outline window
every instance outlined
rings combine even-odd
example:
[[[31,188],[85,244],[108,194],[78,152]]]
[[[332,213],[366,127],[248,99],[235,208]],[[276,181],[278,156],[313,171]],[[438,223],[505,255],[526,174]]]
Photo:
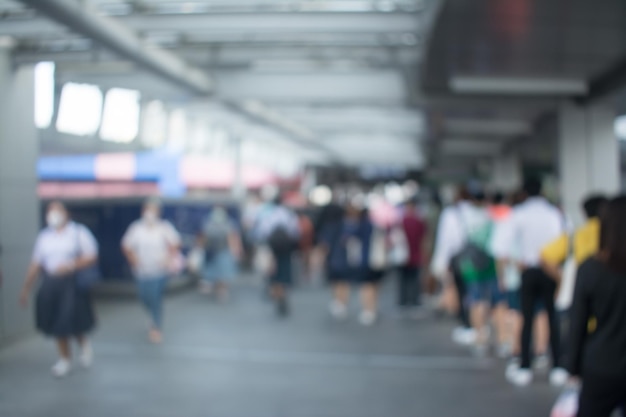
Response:
[[[167,112],[163,103],[158,100],[148,102],[143,111],[141,134],[141,140],[144,146],[152,148],[160,147],[166,142],[167,136]]]
[[[48,128],[52,121],[54,106],[54,81],[55,64],[52,62],[40,62],[35,67],[34,79],[35,93],[35,117],[34,121],[37,128],[44,129]]]
[[[173,150],[180,151],[184,150],[187,142],[187,120],[185,111],[181,109],[177,109],[171,112],[169,121],[168,142],[168,146]]]
[[[99,127],[102,114],[102,94],[99,88],[93,85],[69,83],[64,85],[62,90],[58,116],[56,124],[57,131],[82,136],[95,134]]]
[[[626,141],[626,115],[621,115],[623,116],[620,116],[615,119],[614,128],[615,134],[619,140],[620,139]]]
[[[138,91],[118,88],[114,88],[106,92],[102,122],[100,130],[100,136],[103,140],[120,143],[128,143],[133,141],[137,136],[139,128],[139,122],[140,108],[139,103],[140,95]]]

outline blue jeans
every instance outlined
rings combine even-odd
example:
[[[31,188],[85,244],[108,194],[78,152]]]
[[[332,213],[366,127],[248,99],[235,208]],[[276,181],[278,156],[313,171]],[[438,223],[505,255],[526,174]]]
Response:
[[[160,277],[158,278],[139,278],[137,281],[138,294],[141,301],[151,317],[153,324],[156,329],[161,329],[162,323],[162,310],[163,312],[162,304],[163,294],[166,283],[166,277]]]
[[[500,291],[497,278],[493,278],[493,279],[485,281],[467,283],[468,299],[470,305],[481,302],[488,302],[492,307],[506,301],[505,295]]]

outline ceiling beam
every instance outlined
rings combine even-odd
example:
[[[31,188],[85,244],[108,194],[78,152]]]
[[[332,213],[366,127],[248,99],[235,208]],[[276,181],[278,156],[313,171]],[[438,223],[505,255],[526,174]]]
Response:
[[[77,3],[64,0],[21,0],[26,4],[37,9],[54,20],[65,25],[69,28],[100,43],[111,50],[168,80],[197,94],[209,94],[212,90],[212,81],[204,72],[190,66],[176,55],[145,42],[132,30],[114,20],[86,8]]]

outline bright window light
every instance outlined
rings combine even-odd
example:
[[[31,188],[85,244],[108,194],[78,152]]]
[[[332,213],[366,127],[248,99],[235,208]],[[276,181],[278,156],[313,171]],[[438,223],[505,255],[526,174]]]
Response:
[[[167,136],[168,115],[164,105],[160,100],[152,100],[144,108],[142,113],[141,140],[144,146],[152,148],[160,147],[166,142]]]
[[[57,117],[56,127],[58,131],[81,136],[92,135],[96,133],[99,127],[102,115],[102,104],[103,100],[102,93],[98,87],[93,85],[83,84],[68,83],[62,88],[58,119]]]
[[[137,136],[139,128],[140,104],[139,105],[140,94],[138,91],[118,88],[114,88],[106,92],[100,135],[101,139],[108,141],[120,143],[128,143],[133,141]]]
[[[54,106],[54,81],[55,64],[52,62],[40,62],[35,67],[34,79],[35,87],[35,124],[37,128],[44,129],[48,128],[52,121]]]
[[[317,206],[323,206],[329,204],[332,200],[332,191],[328,186],[324,185],[319,185],[312,189],[310,193],[309,198],[312,203]]]
[[[614,127],[615,135],[621,140],[625,140],[626,142],[626,115],[623,115],[616,118],[614,123]]]
[[[168,146],[174,150],[184,150],[187,140],[186,136],[187,134],[187,120],[185,111],[182,109],[175,109],[171,114],[169,119],[168,140]]]

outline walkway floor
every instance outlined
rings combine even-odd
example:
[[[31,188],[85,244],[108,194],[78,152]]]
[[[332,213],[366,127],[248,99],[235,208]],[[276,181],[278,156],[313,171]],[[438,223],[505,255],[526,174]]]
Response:
[[[7,417],[394,417],[513,417],[546,416],[557,393],[549,387],[543,375],[528,389],[516,389],[505,383],[502,362],[494,359],[478,360],[451,342],[449,337],[453,324],[446,320],[431,318],[416,322],[395,320],[388,313],[372,328],[362,328],[353,316],[345,322],[333,322],[326,311],[328,293],[320,289],[302,289],[295,292],[293,299],[293,316],[285,321],[276,319],[269,304],[261,297],[258,288],[243,286],[237,290],[230,304],[218,305],[191,291],[169,296],[166,308],[166,340],[162,346],[150,346],[145,337],[146,320],[134,298],[102,301],[99,306],[101,323],[94,340],[97,358],[94,368],[88,371],[76,370],[65,380],[55,380],[47,371],[55,358],[52,343],[36,336],[0,351],[0,416]],[[391,299],[383,301],[383,311],[391,311]]]

